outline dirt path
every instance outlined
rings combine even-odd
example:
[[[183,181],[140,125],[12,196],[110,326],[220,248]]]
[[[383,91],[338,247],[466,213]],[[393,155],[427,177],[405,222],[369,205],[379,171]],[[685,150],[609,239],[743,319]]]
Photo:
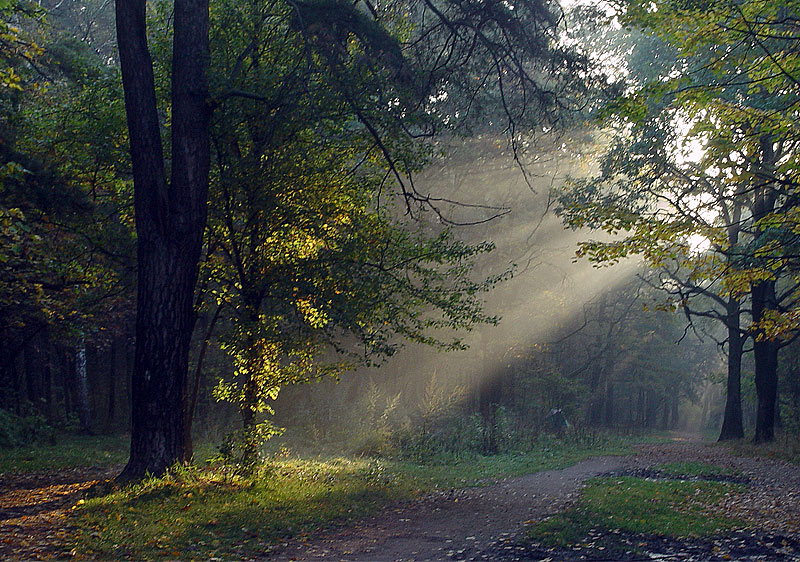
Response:
[[[0,560],[44,560],[68,556],[65,545],[72,530],[67,523],[67,516],[70,510],[89,487],[102,480],[112,477],[120,469],[77,468],[48,473],[22,474],[0,474]]]
[[[383,562],[427,560],[461,560],[536,559],[515,543],[527,522],[545,517],[565,508],[577,495],[584,481],[599,474],[650,469],[659,464],[676,461],[697,461],[733,468],[748,480],[747,493],[720,507],[728,514],[751,522],[753,529],[800,540],[800,466],[768,458],[738,458],[725,448],[691,441],[677,441],[672,443],[643,445],[631,457],[601,457],[590,459],[563,470],[548,471],[505,480],[488,486],[441,492],[418,500],[397,505],[348,527],[323,531],[307,539],[287,542],[273,548],[268,560]],[[85,468],[31,475],[0,475],[0,560],[29,560],[58,558],[68,555],[63,548],[72,530],[67,525],[69,510],[91,485],[112,475],[114,470]],[[800,560],[789,557],[781,560]]]
[[[503,548],[514,549],[513,542],[527,521],[541,518],[559,511],[569,502],[585,480],[599,474],[621,469],[626,461],[620,457],[596,457],[562,470],[547,471],[505,480],[493,485],[434,494],[422,500],[405,504],[365,520],[354,526],[324,534],[309,541],[288,544],[274,553],[274,560],[332,560],[368,562],[423,560],[477,560],[492,559],[491,553]]]
[[[670,443],[643,445],[637,448],[637,454],[629,457],[601,457],[590,459],[563,470],[549,471],[506,480],[490,486],[453,491],[432,495],[422,500],[399,506],[347,528],[325,532],[308,540],[286,543],[275,550],[270,560],[378,562],[438,560],[465,560],[529,559],[524,550],[516,544],[527,522],[543,518],[566,507],[576,495],[585,480],[601,474],[649,469],[660,464],[679,461],[696,461],[732,468],[740,472],[749,482],[747,494],[722,506],[728,515],[751,522],[754,528],[783,536],[800,537],[800,467],[775,459],[734,457],[727,448],[683,438]]]

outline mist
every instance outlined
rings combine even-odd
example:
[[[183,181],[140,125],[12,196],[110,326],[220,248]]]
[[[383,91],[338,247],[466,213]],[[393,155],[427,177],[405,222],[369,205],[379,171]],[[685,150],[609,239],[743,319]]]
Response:
[[[641,279],[648,275],[640,259],[631,258],[610,267],[598,267],[575,256],[578,243],[598,235],[588,231],[566,229],[554,211],[553,191],[570,176],[589,173],[584,160],[557,145],[534,161],[521,164],[512,159],[503,145],[496,144],[487,156],[481,147],[462,146],[414,180],[416,189],[442,200],[435,209],[419,209],[412,224],[428,229],[450,228],[456,237],[471,244],[492,242],[495,250],[479,256],[472,275],[478,279],[509,273],[507,278],[483,295],[486,314],[500,318],[498,325],[480,325],[458,336],[468,348],[444,353],[419,345],[407,345],[377,366],[343,374],[340,379],[284,388],[275,403],[276,423],[287,430],[270,448],[333,449],[364,454],[393,455],[409,448],[420,458],[465,448],[490,453],[529,444],[542,436],[564,430],[593,432],[612,431],[634,432],[658,429],[701,430],[717,412],[697,412],[707,382],[709,371],[722,369],[716,345],[685,333],[685,319],[676,313],[656,310],[662,297]]]

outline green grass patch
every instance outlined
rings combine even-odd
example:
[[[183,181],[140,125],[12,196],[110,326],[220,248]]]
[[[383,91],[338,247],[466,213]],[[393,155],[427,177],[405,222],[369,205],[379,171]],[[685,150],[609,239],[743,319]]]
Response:
[[[686,462],[673,462],[655,466],[655,470],[670,476],[686,476],[704,478],[724,476],[736,476],[741,474],[739,470],[693,461]]]
[[[92,466],[106,467],[127,462],[130,438],[126,435],[102,436],[85,436],[64,434],[55,436],[55,442],[51,444],[39,444],[8,449],[0,449],[0,473],[22,473]]]
[[[79,526],[74,545],[75,552],[104,559],[147,560],[163,559],[204,560],[214,557],[226,559],[265,554],[276,539],[301,535],[333,521],[342,521],[363,516],[381,506],[412,493],[383,463],[374,460],[331,459],[326,461],[283,460],[272,463],[269,472],[252,479],[242,480],[225,471],[205,469],[182,469],[165,478],[155,479],[97,498],[86,500],[76,511],[75,521]]]
[[[675,538],[709,536],[744,526],[744,522],[716,514],[713,508],[725,495],[738,493],[744,489],[742,485],[714,482],[655,481],[627,477],[593,478],[584,489],[580,500],[572,509],[529,527],[528,536],[530,540],[552,547],[570,547],[584,542],[590,534],[599,531],[605,535],[614,531],[641,534],[661,535]]]
[[[564,468],[593,456],[608,455],[626,455],[632,452],[629,440],[608,440],[595,446],[582,446],[555,440],[548,440],[530,451],[487,456],[477,455],[466,456],[451,463],[433,464],[420,464],[400,461],[393,463],[394,469],[401,474],[403,479],[410,482],[412,486],[421,489],[465,487],[491,483],[499,479],[544,471]]]

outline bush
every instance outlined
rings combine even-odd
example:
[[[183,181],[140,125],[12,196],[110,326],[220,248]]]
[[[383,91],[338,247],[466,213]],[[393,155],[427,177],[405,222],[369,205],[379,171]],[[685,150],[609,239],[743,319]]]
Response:
[[[48,425],[46,421],[42,416],[38,415],[19,416],[6,410],[0,409],[0,449],[8,449],[32,444],[44,441],[53,441],[54,435],[53,428]]]

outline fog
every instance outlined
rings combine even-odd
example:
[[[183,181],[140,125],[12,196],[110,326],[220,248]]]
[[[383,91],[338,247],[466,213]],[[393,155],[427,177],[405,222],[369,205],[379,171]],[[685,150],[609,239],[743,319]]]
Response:
[[[522,165],[512,159],[504,145],[497,144],[489,152],[476,146],[464,146],[415,179],[414,188],[420,193],[459,204],[440,201],[435,209],[415,209],[415,220],[424,228],[443,229],[442,222],[452,221],[454,235],[468,243],[492,242],[496,249],[478,259],[474,273],[476,280],[510,271],[512,276],[484,295],[485,312],[502,318],[497,326],[481,325],[462,335],[467,350],[442,353],[419,345],[408,345],[378,367],[345,374],[338,380],[285,388],[276,402],[276,422],[287,429],[281,446],[319,448],[323,443],[366,454],[395,453],[399,442],[435,436],[442,441],[423,444],[433,451],[472,439],[472,446],[490,452],[503,448],[503,440],[531,440],[544,433],[557,431],[550,413],[561,409],[572,429],[590,430],[697,429],[708,422],[712,412],[696,413],[702,387],[709,371],[720,370],[720,358],[713,343],[684,336],[682,316],[644,309],[659,298],[638,279],[646,273],[640,260],[632,258],[610,267],[597,267],[575,256],[578,242],[599,236],[593,232],[566,230],[553,210],[552,190],[564,182],[568,174],[586,174],[591,167],[559,146]],[[656,355],[683,358],[670,365]]]

